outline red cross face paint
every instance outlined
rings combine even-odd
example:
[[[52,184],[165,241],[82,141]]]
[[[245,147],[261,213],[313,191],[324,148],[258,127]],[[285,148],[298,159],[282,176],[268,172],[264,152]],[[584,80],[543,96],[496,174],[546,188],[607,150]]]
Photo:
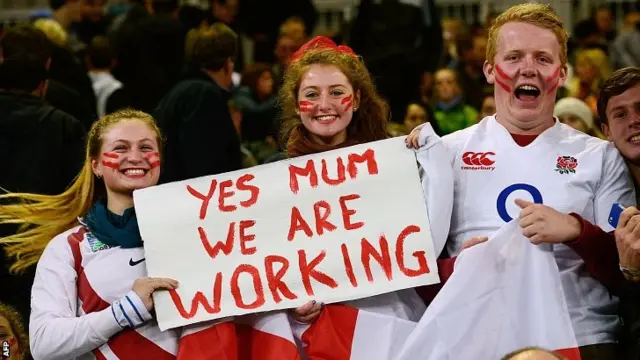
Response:
[[[313,111],[313,109],[315,106],[314,102],[302,100],[302,101],[299,102],[299,111],[302,113],[309,113]]]
[[[127,193],[157,184],[159,177],[161,160],[155,131],[142,121],[132,120],[118,123],[109,127],[107,132],[103,134],[103,142],[99,158],[92,162],[94,172],[102,177],[108,192]]]
[[[120,167],[117,160],[119,159],[119,155],[115,153],[112,153],[107,152],[103,153],[104,160],[100,162],[105,166],[110,168],[116,170]]]
[[[346,77],[337,67],[328,65],[312,64],[302,78],[298,95],[299,112],[303,126],[312,134],[322,138],[329,142],[337,142],[337,137],[346,138],[346,129],[353,117],[353,108],[356,100],[352,86]]]
[[[349,96],[343,98],[341,102],[344,106],[344,112],[346,112],[350,110],[353,104],[353,95],[349,95]]]
[[[154,151],[152,152],[146,153],[144,156],[147,160],[151,169],[158,167],[161,164],[160,155],[158,152]]]
[[[498,118],[510,122],[522,129],[529,129],[542,122],[552,119],[557,89],[564,84],[566,73],[563,69],[560,58],[561,50],[560,44],[554,33],[550,30],[526,23],[514,22],[503,25],[499,31],[493,65],[485,65],[485,73],[489,82],[495,84],[495,99]]]

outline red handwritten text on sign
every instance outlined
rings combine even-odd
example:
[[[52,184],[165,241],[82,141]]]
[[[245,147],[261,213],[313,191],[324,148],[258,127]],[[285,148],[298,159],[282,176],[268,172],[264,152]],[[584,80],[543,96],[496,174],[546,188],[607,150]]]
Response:
[[[358,235],[358,231],[366,226],[364,219],[358,218],[358,208],[361,195],[357,193],[349,193],[336,198],[316,201],[310,209],[302,209],[298,206],[291,206],[289,227],[286,231],[286,240],[292,243],[322,238],[326,234],[339,230],[344,233],[352,232],[356,238],[348,241],[358,241],[360,245],[356,248],[341,244],[334,256],[340,256],[344,274],[349,282],[340,284],[334,277],[321,269],[328,256],[327,251],[312,251],[304,248],[304,243],[297,252],[297,258],[286,257],[275,254],[266,255],[261,265],[241,263],[231,272],[219,271],[213,274],[214,281],[211,289],[198,291],[190,297],[175,290],[170,291],[172,301],[181,316],[186,319],[193,318],[200,310],[213,315],[223,311],[223,305],[231,300],[240,309],[260,309],[268,300],[275,303],[315,296],[319,288],[334,289],[346,286],[357,288],[361,281],[355,274],[364,272],[366,280],[371,283],[381,280],[374,277],[374,268],[380,269],[384,279],[391,281],[399,274],[408,277],[416,277],[430,272],[425,251],[416,251],[410,254],[405,253],[405,242],[410,241],[420,241],[421,227],[409,224],[396,234],[380,234],[375,240]],[[301,196],[306,192],[315,190],[320,182],[333,187],[339,186],[349,179],[354,180],[360,177],[376,175],[380,172],[374,149],[368,149],[360,153],[353,153],[334,159],[309,159],[302,167],[294,164],[288,165],[289,186],[292,196]],[[249,208],[260,202],[260,195],[269,189],[260,189],[255,183],[255,175],[245,174],[234,180],[211,180],[208,189],[197,189],[187,184],[186,189],[193,199],[200,202],[199,220],[204,220],[219,213],[238,211],[242,208]],[[231,256],[236,253],[245,256],[255,256],[259,246],[269,246],[266,238],[260,243],[252,229],[256,226],[257,219],[247,219],[229,222],[225,239],[212,239],[203,225],[196,228],[203,250],[213,261],[221,256]],[[291,272],[295,273],[294,279],[302,283],[303,288],[293,289],[294,284],[286,280]],[[251,285],[242,290],[239,284],[244,282]],[[302,213],[314,214],[306,217]]]
[[[436,259],[415,153],[407,149],[402,139],[395,138],[255,167],[245,170],[176,182],[138,191],[134,195],[138,220],[146,246],[148,275],[174,278],[180,282],[180,288],[154,295],[158,324],[162,330],[193,323],[230,316],[297,307],[311,300],[329,303],[346,301],[437,282]]]

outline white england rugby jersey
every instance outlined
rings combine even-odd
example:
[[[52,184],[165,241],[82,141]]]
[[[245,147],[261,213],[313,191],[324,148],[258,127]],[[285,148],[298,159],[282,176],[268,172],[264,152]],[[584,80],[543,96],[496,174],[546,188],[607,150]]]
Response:
[[[494,116],[484,118],[479,124],[443,137],[443,141],[449,152],[453,166],[455,182],[454,205],[447,248],[451,256],[456,256],[461,250],[461,244],[473,236],[489,236],[512,219],[519,216],[520,209],[513,201],[518,198],[544,204],[564,213],[574,212],[608,232],[613,230],[607,221],[611,206],[617,202],[627,206],[635,204],[635,195],[632,182],[622,157],[611,143],[584,134],[558,121],[527,146],[520,147],[505,128],[497,122]],[[602,284],[589,276],[580,257],[568,246],[560,244],[553,246],[561,276],[564,291],[579,346],[614,341],[619,320],[616,314],[618,301]]]
[[[111,248],[101,243],[82,226],[78,226],[55,237],[47,246],[38,263],[32,293],[30,324],[29,328],[31,349],[34,359],[61,360],[78,359],[150,359],[167,360],[176,358],[180,330],[168,330],[162,333],[138,296],[130,289],[135,279],[147,276],[143,248],[123,249],[119,247]]]

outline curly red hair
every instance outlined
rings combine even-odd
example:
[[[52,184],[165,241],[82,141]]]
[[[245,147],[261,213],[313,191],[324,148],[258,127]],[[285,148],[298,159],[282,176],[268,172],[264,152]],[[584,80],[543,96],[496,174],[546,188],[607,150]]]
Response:
[[[317,37],[304,45],[294,54],[293,59],[284,75],[284,81],[279,93],[279,103],[282,113],[282,128],[281,132],[283,144],[286,144],[288,155],[293,157],[335,149],[336,146],[323,145],[315,143],[311,140],[296,111],[298,106],[298,92],[302,77],[308,71],[310,66],[315,64],[335,66],[344,74],[353,88],[354,93],[360,93],[359,111],[354,112],[352,120],[347,127],[347,141],[337,147],[353,145],[385,139],[392,136],[387,129],[390,113],[388,103],[378,95],[370,75],[361,59],[347,46],[337,46],[329,39],[322,37]]]

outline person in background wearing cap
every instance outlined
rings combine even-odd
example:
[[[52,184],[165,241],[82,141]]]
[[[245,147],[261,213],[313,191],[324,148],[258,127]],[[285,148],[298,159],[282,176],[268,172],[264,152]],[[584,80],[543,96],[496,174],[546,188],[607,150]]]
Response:
[[[594,124],[594,117],[592,111],[586,103],[578,98],[569,97],[559,100],[556,104],[554,110],[554,114],[559,120],[575,129],[595,137],[602,138],[604,137]]]

